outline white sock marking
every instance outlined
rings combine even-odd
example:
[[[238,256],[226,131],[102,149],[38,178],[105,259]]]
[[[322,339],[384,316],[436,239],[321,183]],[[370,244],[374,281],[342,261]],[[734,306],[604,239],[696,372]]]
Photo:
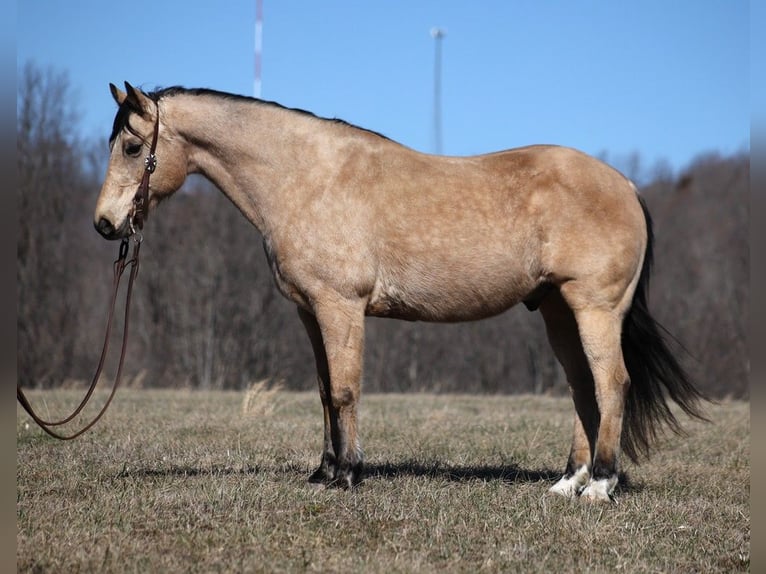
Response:
[[[590,480],[587,486],[582,492],[581,496],[586,499],[592,501],[599,501],[610,502],[612,493],[617,484],[618,480],[616,475],[606,479]]]
[[[569,498],[575,498],[585,486],[588,482],[590,477],[587,466],[583,465],[570,477],[563,477],[553,486],[549,490],[549,492]]]

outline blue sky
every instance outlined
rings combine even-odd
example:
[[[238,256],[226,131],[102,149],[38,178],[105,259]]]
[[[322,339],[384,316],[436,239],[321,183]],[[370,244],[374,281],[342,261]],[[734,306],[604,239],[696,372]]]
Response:
[[[262,97],[328,117],[337,117],[382,133],[420,151],[434,151],[433,112],[434,25],[444,28],[442,76],[443,150],[446,154],[468,155],[534,143],[559,143],[616,159],[637,151],[646,166],[664,158],[677,171],[701,152],[716,151],[727,154],[750,148],[750,27],[748,2],[739,0],[545,1],[482,1],[390,0],[385,2],[284,0],[264,0]],[[255,0],[208,2],[169,0],[133,0],[129,2],[26,0],[17,4],[17,64],[30,62],[68,72],[73,93],[78,97],[83,136],[107,139],[115,109],[106,85],[126,80],[149,89],[177,84],[253,95]]]

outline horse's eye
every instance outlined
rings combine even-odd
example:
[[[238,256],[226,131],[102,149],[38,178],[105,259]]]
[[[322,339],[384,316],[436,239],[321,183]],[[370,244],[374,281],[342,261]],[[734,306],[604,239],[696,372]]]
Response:
[[[142,148],[142,144],[132,143],[134,144],[129,144],[125,146],[124,150],[126,155],[134,157],[140,154]]]

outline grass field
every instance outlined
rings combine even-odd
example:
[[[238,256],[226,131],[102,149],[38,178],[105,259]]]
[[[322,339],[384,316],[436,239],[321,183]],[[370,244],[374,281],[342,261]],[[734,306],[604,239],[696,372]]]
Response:
[[[618,492],[616,505],[593,505],[544,495],[566,462],[573,407],[568,399],[522,396],[371,395],[363,398],[361,423],[369,474],[355,491],[317,490],[305,482],[321,454],[321,410],[315,393],[243,393],[123,390],[96,429],[67,444],[48,439],[20,409],[17,418],[17,567],[22,572],[495,572],[736,572],[750,569],[750,415],[748,403],[726,402],[708,408],[713,425],[684,420],[689,437],[665,437],[651,460],[639,466],[625,464],[628,481]],[[30,400],[52,416],[64,412],[80,392],[30,392]]]

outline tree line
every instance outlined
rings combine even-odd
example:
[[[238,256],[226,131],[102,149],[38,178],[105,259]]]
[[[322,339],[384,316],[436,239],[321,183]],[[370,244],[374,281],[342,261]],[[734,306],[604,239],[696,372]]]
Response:
[[[310,345],[294,309],[276,290],[257,232],[222,194],[201,178],[190,178],[183,189],[151,215],[144,232],[141,267],[135,288],[125,372],[128,386],[240,389],[259,379],[282,380],[288,389],[314,389],[314,363]],[[93,142],[79,136],[77,114],[66,74],[28,65],[19,76],[17,101],[18,225],[17,293],[18,377],[28,387],[54,387],[91,379],[103,337],[116,243],[105,242],[92,228],[92,215],[108,156],[105,140]],[[672,332],[696,383],[711,396],[749,397],[746,334],[748,299],[748,217],[749,155],[701,155],[676,178],[669,169],[656,170],[640,187],[655,221],[656,249],[650,304],[657,318]],[[364,382],[366,392],[421,391],[507,393],[564,393],[568,387],[548,345],[541,316],[520,306],[492,319],[454,325],[437,325],[377,319],[367,319]]]

